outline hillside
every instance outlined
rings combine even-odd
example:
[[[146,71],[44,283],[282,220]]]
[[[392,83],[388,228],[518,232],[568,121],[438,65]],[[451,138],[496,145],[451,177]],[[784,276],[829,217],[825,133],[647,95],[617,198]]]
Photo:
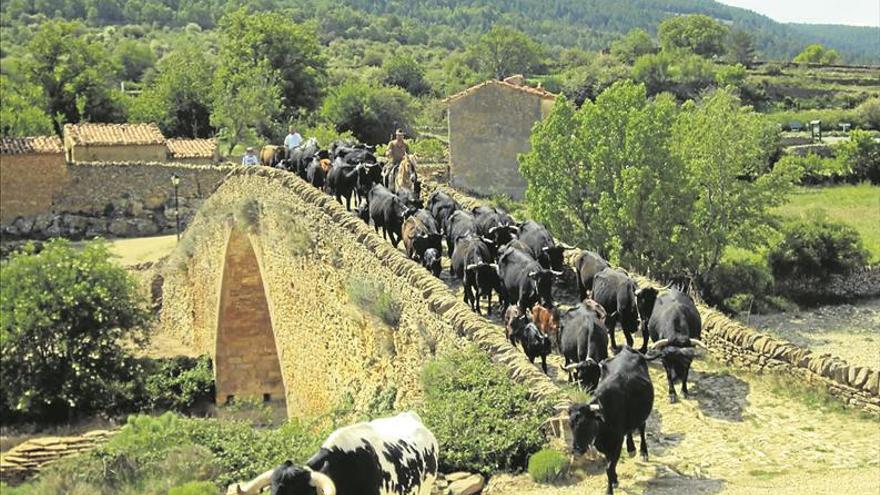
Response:
[[[256,3],[225,0],[115,0],[95,3],[89,0],[18,0],[1,3],[2,24],[7,27],[15,20],[33,21],[35,16],[85,20],[94,25],[143,24],[164,27],[182,27],[192,23],[204,28],[213,28],[224,13],[243,4],[255,10],[280,10],[289,12],[296,20],[316,20],[325,42],[340,38],[357,39],[374,39],[384,31],[404,24],[411,27],[402,43],[459,46],[498,23],[512,25],[554,48],[575,47],[594,50],[607,48],[611,41],[637,26],[654,33],[659,22],[670,15],[699,13],[711,16],[731,26],[753,33],[760,58],[789,60],[807,44],[818,42],[840,51],[846,63],[880,64],[880,28],[827,25],[782,24],[750,11],[706,0],[519,0],[511,2],[495,0],[418,0],[407,2],[396,0],[264,0]],[[376,17],[384,18],[379,24]]]

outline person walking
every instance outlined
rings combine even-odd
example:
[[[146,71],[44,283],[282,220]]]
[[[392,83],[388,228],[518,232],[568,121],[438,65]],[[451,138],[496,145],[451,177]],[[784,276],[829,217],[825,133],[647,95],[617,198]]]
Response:
[[[259,160],[254,151],[254,147],[247,147],[245,154],[242,159],[242,165],[247,166],[252,166],[259,165]]]

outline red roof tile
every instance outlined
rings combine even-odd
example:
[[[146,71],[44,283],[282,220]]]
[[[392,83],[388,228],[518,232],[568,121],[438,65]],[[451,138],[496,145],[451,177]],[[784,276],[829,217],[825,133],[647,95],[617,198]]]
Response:
[[[156,123],[121,124],[85,123],[83,124],[65,124],[64,129],[65,138],[69,138],[75,145],[140,145],[165,144],[165,139]]]
[[[54,136],[37,136],[35,137],[1,138],[0,142],[0,154],[6,155],[25,154],[60,154],[64,152],[60,137]]]
[[[213,158],[217,149],[217,142],[213,139],[174,139],[172,138],[167,140],[167,146],[171,154],[172,158]]]
[[[496,80],[488,80],[455,94],[448,97],[443,101],[450,103],[463,97],[472,94],[489,85],[498,85],[502,87],[512,89],[537,96],[543,99],[555,99],[556,95],[544,89],[521,85],[513,84],[509,82]]]

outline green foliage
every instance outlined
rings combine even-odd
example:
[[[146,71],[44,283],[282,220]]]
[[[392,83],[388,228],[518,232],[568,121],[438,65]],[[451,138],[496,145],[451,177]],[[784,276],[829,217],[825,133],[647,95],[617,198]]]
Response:
[[[747,295],[750,300],[759,299],[769,295],[773,285],[773,278],[768,264],[765,257],[756,253],[748,253],[735,259],[726,259],[722,260],[706,281],[706,290],[702,291],[708,303],[741,309],[742,305],[731,301],[730,298],[738,298],[742,299],[741,295]]]
[[[121,68],[120,77],[126,81],[139,81],[146,70],[154,66],[157,60],[156,55],[148,44],[143,42],[130,39],[125,39],[114,47],[112,55],[113,60],[116,65]]]
[[[354,135],[349,131],[338,132],[332,124],[323,123],[301,129],[300,132],[303,137],[307,139],[313,137],[318,141],[319,146],[326,148],[334,141],[348,139],[354,139]]]
[[[486,354],[472,347],[467,350],[452,353],[429,363],[423,368],[422,381],[425,398],[420,414],[425,424],[436,436],[440,445],[440,471],[447,472],[463,470],[487,475],[501,471],[514,471],[525,467],[528,456],[540,448],[543,440],[540,431],[540,425],[550,412],[550,405],[529,400],[527,387],[512,382],[501,365],[492,362]]]
[[[622,63],[618,58],[604,54],[589,54],[583,64],[564,71],[560,75],[561,82],[564,94],[572,99],[574,103],[578,106],[588,99],[593,100],[616,81],[630,77],[630,68]]]
[[[437,138],[428,137],[414,140],[410,144],[410,148],[413,154],[417,155],[420,160],[424,162],[442,162],[446,160],[447,154],[447,149],[445,144]]]
[[[658,35],[661,47],[665,50],[672,51],[680,49],[686,49],[703,56],[709,56],[720,55],[724,53],[724,42],[728,32],[724,25],[705,15],[683,15],[679,16],[671,16],[659,24]]]
[[[161,411],[175,411],[183,413],[190,411],[196,405],[202,403],[213,403],[215,394],[212,364],[210,356],[205,355],[198,358],[193,358],[181,356],[153,361],[147,368],[144,388],[149,409]]]
[[[423,67],[412,57],[404,55],[391,55],[382,65],[383,83],[390,86],[397,86],[416,96],[424,94],[430,91],[430,87],[425,78],[425,72]]]
[[[513,28],[497,25],[488,32],[482,36],[474,49],[479,62],[481,72],[490,77],[500,79],[517,74],[527,74],[534,73],[540,65],[543,55],[543,47],[524,33]]]
[[[856,109],[860,124],[865,128],[880,130],[880,97],[875,97],[864,100]]]
[[[257,128],[270,120],[278,109],[280,98],[280,89],[274,72],[269,69],[267,63],[263,62],[252,68],[253,73],[234,71],[222,65],[214,79],[212,91],[212,110],[209,123],[220,130],[219,137],[228,142],[228,154],[232,151],[238,143],[255,141],[257,137]]]
[[[802,156],[790,154],[782,157],[778,163],[786,167],[798,167],[801,171],[800,183],[810,185],[839,182],[849,176],[850,170],[843,161],[837,158],[826,158],[814,153],[808,153]]]
[[[755,58],[754,36],[747,31],[740,29],[734,29],[729,32],[727,39],[726,57],[728,61],[735,64],[739,64],[747,66],[753,62]]]
[[[533,480],[539,483],[552,483],[563,479],[567,474],[569,467],[569,460],[568,456],[556,450],[550,449],[543,449],[530,456],[528,463],[528,473]]]
[[[833,49],[826,49],[822,44],[810,44],[792,60],[796,63],[834,64],[838,63],[840,58],[839,53]]]
[[[379,318],[391,327],[395,327],[399,324],[402,312],[402,305],[386,287],[384,283],[365,274],[349,279],[346,289],[351,301],[362,309]]]
[[[632,69],[632,76],[635,81],[645,84],[649,94],[655,94],[666,91],[671,92],[681,99],[688,99],[693,98],[715,81],[715,69],[712,63],[698,55],[680,50],[664,50],[659,53],[645,55],[637,59]]]
[[[203,481],[192,481],[176,487],[171,488],[168,492],[168,495],[218,495],[219,491],[216,485],[211,482]]]
[[[783,240],[768,252],[768,261],[773,274],[777,281],[808,278],[827,279],[830,275],[846,273],[861,268],[867,263],[869,253],[865,249],[858,231],[848,225],[830,222],[824,214],[814,214],[811,218],[786,223],[782,228]]]
[[[206,138],[213,134],[210,121],[211,109],[210,95],[214,68],[213,60],[208,57],[205,48],[194,43],[180,46],[162,59],[157,68],[158,72],[150,85],[135,99],[131,109],[131,120],[139,122],[156,122],[166,136]]]
[[[18,419],[56,421],[94,412],[128,410],[133,399],[133,380],[140,372],[129,354],[130,344],[143,344],[150,314],[131,276],[112,259],[106,243],[99,241],[88,242],[81,248],[74,248],[68,241],[59,239],[45,243],[41,252],[35,255],[32,248],[11,255],[8,261],[0,265],[0,323],[0,349],[4,362],[0,375],[3,385],[0,395],[0,405],[4,419],[13,421]]]
[[[41,87],[46,97],[46,113],[54,117],[56,133],[60,135],[62,124],[85,120],[108,122],[121,121],[124,116],[119,97],[112,89],[115,84],[112,77],[116,70],[110,56],[101,44],[89,40],[84,35],[84,27],[77,22],[47,21],[41,25],[27,46],[28,56],[25,60],[22,69],[28,80]]]
[[[822,130],[839,130],[839,123],[849,123],[856,127],[861,126],[861,122],[855,110],[838,109],[832,108],[830,109],[817,109],[782,111],[767,114],[769,119],[781,126],[785,130],[790,130],[790,124],[794,121],[801,122],[802,128],[806,128],[810,121],[815,120],[820,120]]]
[[[414,103],[411,96],[403,90],[397,87],[373,86],[358,82],[347,82],[333,89],[324,101],[320,114],[341,132],[350,132],[360,141],[372,144],[387,142],[396,127],[409,128],[414,111]]]
[[[747,75],[746,68],[738,63],[735,65],[724,65],[718,68],[715,74],[715,80],[720,87],[729,86],[740,87],[744,84]]]
[[[630,31],[622,38],[612,43],[610,47],[610,53],[627,63],[632,64],[638,57],[652,53],[656,50],[655,43],[649,34],[641,28],[637,28]]]
[[[870,132],[858,130],[853,130],[850,134],[850,139],[837,144],[838,159],[843,162],[850,171],[851,176],[858,180],[868,180],[875,185],[880,184],[880,142],[876,141]]]
[[[0,74],[0,93],[2,97],[0,105],[0,136],[31,136],[51,134],[54,132],[52,119],[43,109],[45,105],[45,98],[42,88],[26,80],[15,81],[5,74]]]

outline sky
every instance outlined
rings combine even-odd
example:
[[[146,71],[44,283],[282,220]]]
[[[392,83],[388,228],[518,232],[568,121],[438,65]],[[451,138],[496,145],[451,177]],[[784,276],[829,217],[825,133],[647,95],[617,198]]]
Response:
[[[864,26],[880,26],[880,0],[717,0],[721,3],[733,6],[745,8],[767,16],[779,22],[792,22],[822,24],[840,24]]]

